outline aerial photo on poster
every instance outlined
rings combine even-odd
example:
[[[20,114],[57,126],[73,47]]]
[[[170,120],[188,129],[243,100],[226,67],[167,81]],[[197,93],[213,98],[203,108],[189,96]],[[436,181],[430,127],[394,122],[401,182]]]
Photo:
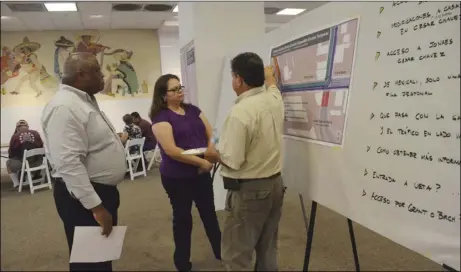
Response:
[[[284,99],[285,111],[284,134],[299,139],[326,145],[342,145],[345,131],[348,99],[351,84],[358,25],[358,19],[353,19],[298,38],[271,49],[271,62],[275,69],[278,83]]]

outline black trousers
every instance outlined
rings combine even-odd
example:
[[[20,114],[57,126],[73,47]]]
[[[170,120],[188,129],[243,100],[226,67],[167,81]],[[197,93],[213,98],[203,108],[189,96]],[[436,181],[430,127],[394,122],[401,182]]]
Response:
[[[191,237],[193,222],[191,212],[192,204],[194,201],[197,208],[216,259],[221,259],[221,233],[217,217],[215,210],[213,186],[211,176],[207,173],[191,179],[175,179],[166,177],[162,175],[162,183],[169,197],[173,212],[173,233],[175,245],[174,260],[176,268],[180,271],[190,271],[192,265],[190,261],[191,249]]]
[[[74,230],[76,226],[99,226],[91,211],[84,208],[78,200],[71,196],[66,187],[65,183],[60,179],[54,179],[55,183],[53,192],[56,206],[59,215],[63,222],[70,254],[73,244]],[[113,226],[117,225],[117,212],[120,202],[119,193],[117,187],[92,182],[93,187],[100,198],[104,207],[111,213],[113,220]],[[95,263],[70,263],[70,271],[112,271],[112,262]]]

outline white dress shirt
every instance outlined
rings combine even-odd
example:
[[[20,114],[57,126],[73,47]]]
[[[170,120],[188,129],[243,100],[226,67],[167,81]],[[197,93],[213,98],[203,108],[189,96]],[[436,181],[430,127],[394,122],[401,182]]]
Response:
[[[85,208],[90,209],[100,204],[101,201],[90,182],[112,185],[116,185],[123,180],[126,170],[126,162],[124,148],[114,128],[103,112],[101,112],[95,98],[80,90],[66,85],[61,84],[57,93],[44,108],[41,121],[44,133],[45,144],[48,148],[48,158],[53,168],[52,176],[62,178],[71,194],[80,201]]]

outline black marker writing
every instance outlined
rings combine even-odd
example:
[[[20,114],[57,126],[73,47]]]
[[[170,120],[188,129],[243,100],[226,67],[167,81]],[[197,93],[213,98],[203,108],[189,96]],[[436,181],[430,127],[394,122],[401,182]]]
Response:
[[[415,116],[415,120],[419,120],[428,119],[429,117],[429,115],[425,113],[417,113]]]
[[[432,92],[428,91],[402,91],[401,94],[402,97],[407,97],[424,96],[432,96],[433,94]]]
[[[406,54],[410,52],[410,49],[408,48],[398,48],[400,49],[395,49],[387,52],[387,56],[393,56],[402,55]]]
[[[388,204],[389,206],[390,202],[390,198],[389,200],[387,197],[380,195],[379,195],[374,192],[373,192],[371,196],[371,199],[382,203],[384,204]]]
[[[408,207],[408,211],[414,213],[426,215],[426,213],[429,212],[425,209],[418,208],[418,207],[413,204],[410,204]]]
[[[396,181],[393,177],[383,174],[381,174],[375,171],[373,171],[373,176],[372,174],[373,179],[380,179],[386,181],[390,183],[395,183]]]
[[[440,80],[440,78],[438,77],[433,78],[429,77],[427,77],[425,81],[426,84],[439,82]]]
[[[397,149],[393,151],[393,155],[396,156],[408,157],[410,158],[417,159],[417,153],[415,152],[409,151],[402,149],[401,150]]]
[[[392,7],[396,7],[402,4],[407,3],[409,2],[407,1],[393,1],[392,6]]]
[[[461,163],[459,159],[449,158],[451,157],[447,157],[443,156],[445,157],[439,157],[438,160],[439,163],[443,163],[451,165],[461,165]]]
[[[419,20],[423,20],[431,17],[431,14],[428,12],[414,16],[398,21],[391,24],[391,28],[395,28],[411,23]]]
[[[460,4],[458,3],[454,4],[450,4],[444,7],[443,11],[445,12],[457,9],[460,9]]]
[[[461,74],[456,74],[458,75],[450,75],[446,77],[449,79],[460,79],[461,78]]]
[[[451,38],[447,39],[446,39],[435,42],[433,41],[430,42],[429,48],[434,48],[436,47],[452,45],[453,43],[453,39]]]
[[[412,129],[407,126],[408,127],[402,128],[398,128],[397,131],[399,135],[404,135],[415,136],[419,136],[419,131]]]
[[[444,18],[442,18],[438,20],[438,24],[444,24],[446,23],[458,21],[460,19],[460,15],[458,14],[456,15]]]

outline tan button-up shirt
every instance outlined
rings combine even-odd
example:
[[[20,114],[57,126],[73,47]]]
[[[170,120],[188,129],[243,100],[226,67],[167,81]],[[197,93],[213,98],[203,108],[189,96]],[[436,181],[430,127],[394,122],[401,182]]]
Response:
[[[95,98],[75,88],[61,84],[57,93],[44,108],[41,119],[45,142],[48,149],[48,158],[53,167],[52,177],[62,177],[66,184],[67,188],[82,204],[85,208],[90,209],[100,204],[101,201],[90,182],[112,185],[116,185],[123,180],[126,170],[126,162],[124,148],[113,126],[103,112],[101,112]]]
[[[244,93],[239,96],[226,119],[219,137],[218,149],[223,165],[221,169],[221,175],[225,177],[240,179],[265,178],[269,177],[281,171],[282,159],[281,153],[284,112],[284,106],[281,94],[276,86],[270,86],[267,90],[263,87],[252,89]]]

